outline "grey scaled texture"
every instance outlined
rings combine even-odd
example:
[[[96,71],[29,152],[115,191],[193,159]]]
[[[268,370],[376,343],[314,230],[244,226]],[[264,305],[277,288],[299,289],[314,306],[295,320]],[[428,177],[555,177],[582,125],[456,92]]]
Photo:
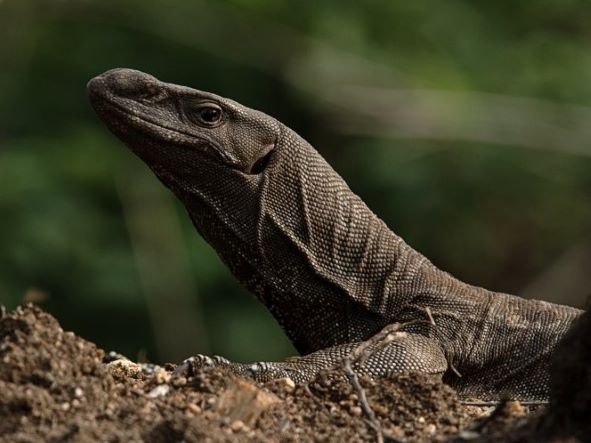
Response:
[[[217,95],[159,81],[148,74],[128,69],[113,69],[91,80],[88,86],[91,103],[104,123],[128,146],[183,203],[198,232],[211,244],[234,275],[269,309],[302,356],[283,362],[240,364],[218,357],[197,356],[185,362],[184,368],[210,364],[227,366],[237,372],[262,380],[288,376],[297,381],[311,380],[321,369],[337,365],[361,344],[374,351],[356,369],[377,377],[403,371],[416,371],[441,377],[462,395],[486,398],[510,397],[525,400],[547,399],[549,390],[549,360],[554,348],[581,310],[490,291],[464,283],[436,267],[405,243],[375,215],[309,143],[274,118]],[[395,323],[401,324],[395,339],[386,344],[366,342],[385,327]]]

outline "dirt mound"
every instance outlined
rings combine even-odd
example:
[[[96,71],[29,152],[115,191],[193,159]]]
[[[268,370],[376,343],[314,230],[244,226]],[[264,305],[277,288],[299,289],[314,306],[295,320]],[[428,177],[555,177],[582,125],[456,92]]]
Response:
[[[534,416],[527,417],[527,408],[516,402],[508,402],[501,407],[464,405],[452,389],[438,381],[418,374],[401,374],[391,378],[374,380],[360,377],[361,391],[353,386],[339,369],[322,373],[308,385],[296,385],[289,379],[276,380],[264,385],[238,378],[220,369],[206,368],[189,378],[173,375],[174,364],[162,367],[109,357],[95,345],[61,329],[57,321],[37,307],[27,306],[3,315],[0,322],[0,440],[13,442],[62,441],[89,442],[93,441],[160,442],[185,441],[374,441],[383,437],[388,441],[432,441],[493,439],[507,441],[511,438],[526,442],[526,434],[539,428]],[[359,401],[364,393],[367,402]]]
[[[550,388],[551,401],[549,411],[541,431],[565,437],[575,436],[582,441],[591,441],[591,312],[586,312],[576,322],[562,341],[554,356],[552,364],[552,376]]]

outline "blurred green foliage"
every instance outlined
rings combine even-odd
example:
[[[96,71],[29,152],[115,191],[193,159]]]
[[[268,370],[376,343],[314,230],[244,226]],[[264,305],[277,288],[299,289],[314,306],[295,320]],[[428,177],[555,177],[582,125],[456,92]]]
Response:
[[[560,288],[567,287],[580,296],[590,293],[591,232],[591,3],[585,0],[455,1],[320,1],[314,2],[247,0],[206,1],[0,0],[0,303],[13,307],[25,299],[38,301],[67,327],[107,348],[157,361],[210,351],[243,360],[279,358],[293,352],[267,311],[245,292],[193,230],[183,210],[149,173],[97,120],[86,101],[85,82],[108,68],[122,66],[145,70],[165,80],[219,93],[275,116],[310,140],[368,203],[398,233],[437,264],[469,282],[501,290],[582,304],[582,299],[566,299]],[[183,316],[194,319],[194,326],[175,326],[175,319]]]

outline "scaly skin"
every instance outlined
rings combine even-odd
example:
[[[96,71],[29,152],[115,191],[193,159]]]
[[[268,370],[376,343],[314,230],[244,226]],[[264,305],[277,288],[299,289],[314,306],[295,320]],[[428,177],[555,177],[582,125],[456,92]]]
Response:
[[[93,106],[108,128],[151,168],[159,179],[183,202],[198,232],[211,244],[234,275],[267,306],[303,357],[273,363],[239,364],[217,357],[197,356],[183,365],[221,364],[260,380],[288,376],[297,381],[309,381],[320,369],[338,365],[351,351],[388,325],[400,322],[404,333],[385,346],[371,345],[375,350],[358,369],[375,377],[408,370],[438,375],[464,395],[492,398],[502,395],[520,399],[545,399],[548,395],[548,357],[580,311],[573,308],[492,292],[462,282],[438,269],[396,235],[348,187],[344,181],[306,141],[274,118],[213,94],[158,81],[150,75],[127,69],[113,69],[89,81],[88,91]]]

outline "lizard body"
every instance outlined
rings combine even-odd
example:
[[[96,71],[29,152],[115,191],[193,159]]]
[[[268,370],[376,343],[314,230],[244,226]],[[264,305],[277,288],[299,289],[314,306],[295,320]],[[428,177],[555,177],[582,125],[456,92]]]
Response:
[[[334,366],[389,324],[400,322],[403,334],[385,346],[377,346],[359,370],[376,376],[405,371],[417,371],[440,376],[462,394],[489,398],[507,395],[519,399],[547,399],[549,358],[555,346],[581,311],[573,308],[490,291],[463,283],[437,268],[395,234],[353,192],[312,146],[290,129],[268,115],[213,94],[162,82],[143,72],[116,68],[90,80],[88,88],[92,105],[109,128],[154,171],[157,177],[180,198],[199,233],[211,244],[234,275],[269,309],[302,356],[283,362],[249,364],[233,363],[221,358],[200,357],[196,361],[224,365],[260,380],[288,376],[297,381],[309,381],[320,369]]]

